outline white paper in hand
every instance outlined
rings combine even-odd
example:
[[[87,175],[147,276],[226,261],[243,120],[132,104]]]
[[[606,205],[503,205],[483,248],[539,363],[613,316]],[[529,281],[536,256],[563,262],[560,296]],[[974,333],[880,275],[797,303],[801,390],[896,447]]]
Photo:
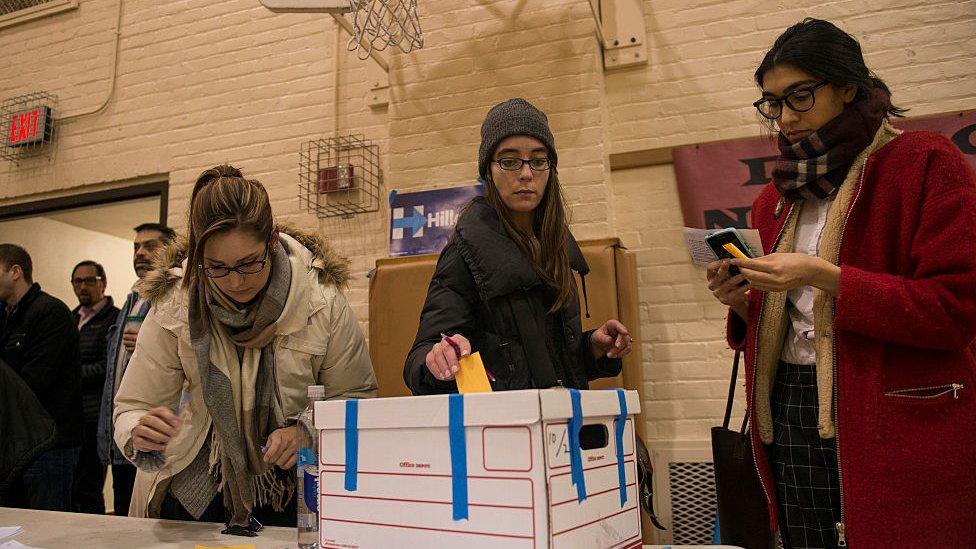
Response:
[[[685,227],[683,230],[683,235],[688,246],[693,262],[697,265],[702,266],[706,266],[710,263],[719,259],[710,247],[705,241],[705,237],[719,229],[712,230],[700,229]],[[749,246],[752,253],[753,257],[759,257],[763,255],[763,248],[760,236],[758,230],[754,229],[737,229],[739,234],[743,237]]]

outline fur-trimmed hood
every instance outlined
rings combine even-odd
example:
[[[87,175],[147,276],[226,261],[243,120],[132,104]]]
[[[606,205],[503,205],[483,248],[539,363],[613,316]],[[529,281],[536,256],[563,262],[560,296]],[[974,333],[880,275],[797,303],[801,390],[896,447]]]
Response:
[[[296,243],[284,243],[289,256],[305,256],[307,267],[319,270],[318,279],[320,283],[333,285],[339,289],[344,289],[350,278],[349,260],[334,250],[321,235],[285,224],[277,224],[276,229],[279,233],[289,235]],[[164,248],[157,256],[153,263],[153,268],[140,282],[138,286],[139,294],[155,305],[167,295],[183,278],[183,264],[187,258],[188,244],[186,237],[180,236]]]

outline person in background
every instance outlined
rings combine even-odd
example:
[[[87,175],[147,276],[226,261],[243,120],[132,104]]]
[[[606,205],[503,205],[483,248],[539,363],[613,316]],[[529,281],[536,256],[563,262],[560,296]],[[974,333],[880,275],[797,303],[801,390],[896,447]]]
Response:
[[[98,456],[96,439],[100,403],[106,371],[106,338],[110,327],[114,322],[120,310],[113,305],[112,297],[104,295],[107,279],[103,266],[89,259],[78,263],[72,271],[71,280],[72,288],[80,304],[72,311],[80,336],[79,346],[80,352],[83,426],[81,451],[74,481],[73,498],[73,511],[104,515],[105,507],[103,492],[106,468]]]
[[[754,203],[751,216],[768,256],[718,261],[708,267],[709,289],[729,308],[728,337],[731,347],[745,351],[746,385],[753,448],[773,527],[778,527],[786,548],[964,548],[976,543],[976,267],[976,175],[951,140],[935,133],[896,131],[889,119],[904,112],[892,104],[889,88],[866,67],[858,41],[828,21],[808,19],[787,29],[774,43],[754,74],[762,96],[753,106],[778,132],[780,156],[769,183]],[[738,267],[742,274],[729,277],[730,264]]]
[[[150,306],[148,300],[140,297],[137,290],[138,280],[111,325],[107,336],[106,371],[101,397],[97,429],[97,444],[98,456],[101,462],[111,467],[114,515],[127,515],[131,498],[136,471],[135,466],[126,459],[114,443],[112,429],[112,415],[114,407],[114,399],[135,345],[137,335]],[[153,260],[157,253],[176,238],[175,230],[158,223],[144,223],[135,227],[133,266],[137,276],[141,281],[151,269]]]
[[[135,350],[114,402],[115,441],[138,469],[129,515],[226,523],[228,533],[251,535],[265,525],[296,526],[295,486],[297,443],[296,419],[306,405],[309,385],[324,385],[326,399],[374,398],[377,385],[363,335],[342,290],[349,277],[348,261],[334,252],[320,236],[275,224],[266,188],[231,166],[219,166],[201,173],[191,194],[188,243],[170,245],[139,288],[153,303],[140,331]]]
[[[73,480],[80,452],[82,425],[79,350],[79,333],[70,311],[64,303],[42,291],[40,285],[33,282],[31,257],[25,249],[16,244],[0,244],[0,359],[22,378],[55,423],[58,436],[54,447],[41,453],[10,486],[0,506],[61,511],[70,511]]]
[[[557,171],[557,156],[553,136],[544,113],[523,99],[510,99],[490,109],[482,126],[478,164],[479,174],[485,182],[486,196],[475,198],[461,213],[451,240],[440,254],[421,315],[417,336],[404,365],[404,381],[414,394],[458,392],[455,380],[460,358],[479,351],[494,391],[554,387],[587,389],[589,380],[617,375],[623,366],[620,359],[632,350],[632,339],[626,327],[616,320],[609,320],[596,330],[582,332],[580,302],[573,271],[581,276],[584,303],[586,299],[585,277],[589,270],[578,244],[570,232]]]

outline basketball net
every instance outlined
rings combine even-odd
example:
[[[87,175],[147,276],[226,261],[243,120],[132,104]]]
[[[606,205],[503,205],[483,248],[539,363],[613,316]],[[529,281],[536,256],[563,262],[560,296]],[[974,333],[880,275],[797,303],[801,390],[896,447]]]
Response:
[[[423,47],[424,41],[417,11],[417,0],[348,0],[354,15],[353,20],[354,33],[347,45],[349,51],[357,50],[357,56],[364,61],[373,50],[382,51],[391,45],[396,46],[405,53]]]

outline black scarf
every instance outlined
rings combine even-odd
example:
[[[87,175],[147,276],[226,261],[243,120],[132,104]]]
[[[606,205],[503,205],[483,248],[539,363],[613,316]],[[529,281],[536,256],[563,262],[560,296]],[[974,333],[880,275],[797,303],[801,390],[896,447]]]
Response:
[[[781,132],[778,137],[780,156],[772,173],[773,184],[784,197],[793,200],[805,198],[826,198],[836,191],[845,179],[854,160],[873,140],[884,119],[890,106],[890,96],[883,90],[876,88],[871,95],[847,106],[844,111],[815,132],[798,142],[790,143]]]

